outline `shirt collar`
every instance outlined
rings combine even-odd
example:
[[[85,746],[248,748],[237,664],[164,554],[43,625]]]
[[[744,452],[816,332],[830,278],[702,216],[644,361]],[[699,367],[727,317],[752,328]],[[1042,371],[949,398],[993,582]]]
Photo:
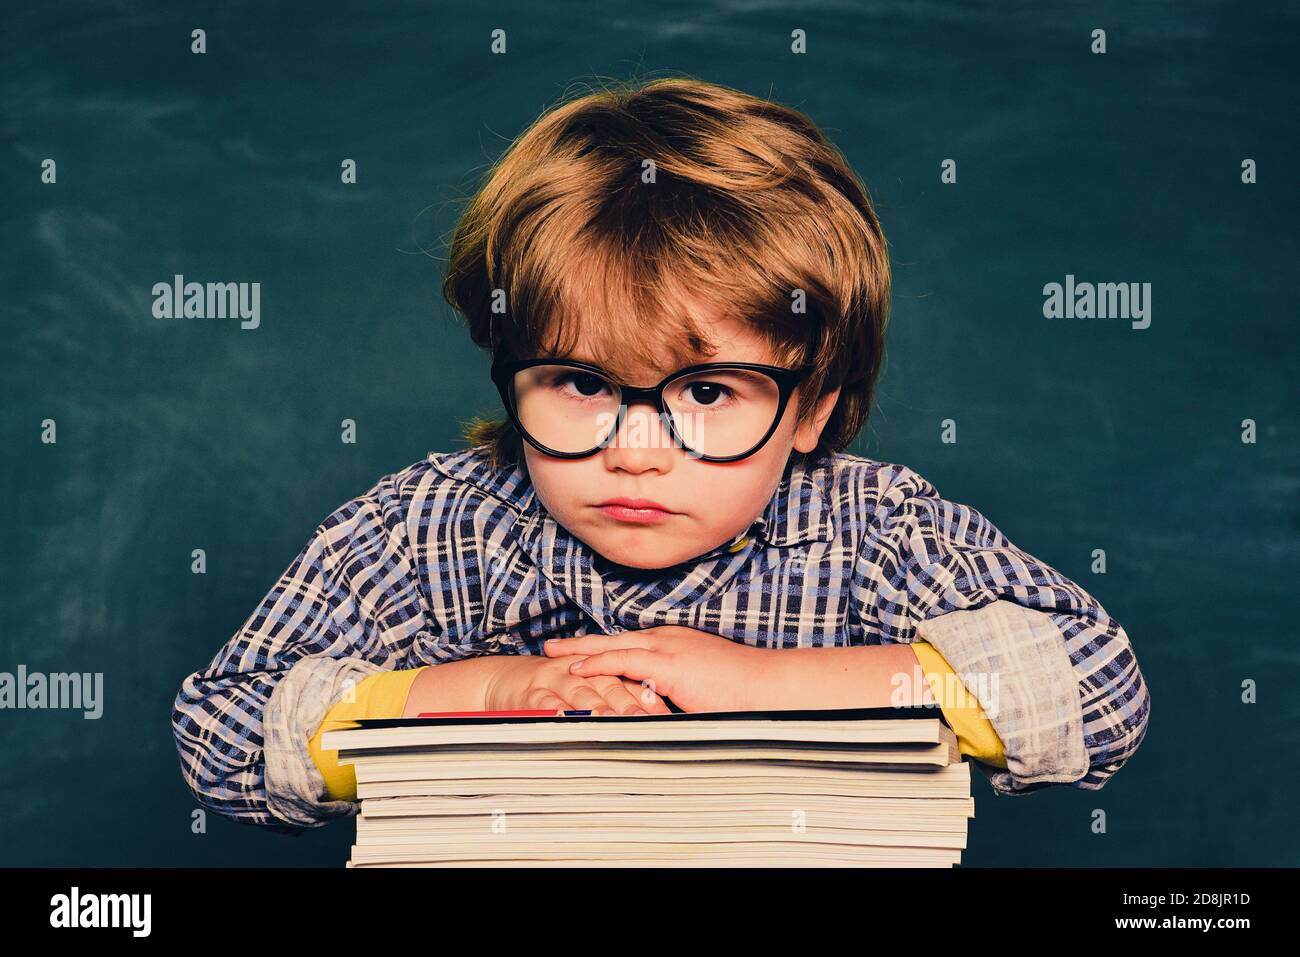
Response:
[[[833,511],[829,486],[834,463],[829,459],[806,463],[795,453],[787,464],[782,477],[765,511],[755,520],[750,532],[770,545],[784,547],[816,541],[830,541],[834,535]]]
[[[491,466],[484,447],[472,447],[447,453],[430,453],[426,458],[436,470],[446,476],[475,486],[524,513],[530,513],[539,506],[532,484],[523,465]]]

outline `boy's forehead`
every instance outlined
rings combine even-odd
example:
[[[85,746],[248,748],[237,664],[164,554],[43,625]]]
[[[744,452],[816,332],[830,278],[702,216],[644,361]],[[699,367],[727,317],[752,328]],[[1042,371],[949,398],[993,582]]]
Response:
[[[669,336],[665,342],[661,333],[676,324],[669,318],[645,319],[633,324],[629,334],[610,335],[593,323],[579,322],[573,348],[564,357],[599,365],[625,377],[652,381],[688,365],[710,362],[744,362],[771,363],[775,361],[771,348],[764,338],[744,320],[723,316],[716,309],[694,305],[689,319],[704,338],[704,342],[692,343],[681,337]]]

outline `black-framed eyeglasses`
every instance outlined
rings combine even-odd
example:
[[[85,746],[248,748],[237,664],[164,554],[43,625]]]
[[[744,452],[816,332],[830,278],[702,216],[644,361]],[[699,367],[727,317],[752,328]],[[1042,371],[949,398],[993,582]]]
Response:
[[[526,441],[545,454],[563,458],[583,458],[607,447],[623,426],[628,406],[644,403],[654,406],[674,445],[705,461],[726,462],[746,458],[761,449],[778,427],[794,388],[814,370],[811,364],[791,369],[756,363],[732,362],[701,363],[676,371],[652,387],[642,388],[619,384],[602,368],[582,361],[545,357],[493,363],[491,374],[508,415]],[[646,439],[652,444],[661,433],[657,428]]]

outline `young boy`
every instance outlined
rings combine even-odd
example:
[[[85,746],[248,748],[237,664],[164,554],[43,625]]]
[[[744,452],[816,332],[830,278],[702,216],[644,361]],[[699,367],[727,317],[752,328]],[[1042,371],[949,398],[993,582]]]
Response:
[[[353,773],[318,746],[323,731],[354,719],[459,710],[587,707],[601,714],[713,710],[937,705],[997,792],[1015,795],[1058,783],[1096,790],[1133,754],[1145,735],[1150,700],[1126,633],[1085,590],[1012,544],[975,509],[947,501],[912,469],[843,453],[867,418],[883,352],[890,283],[885,240],[866,191],[838,152],[802,114],[710,83],[676,79],[594,93],[548,112],[497,162],[454,235],[444,293],[489,356],[507,418],[468,426],[469,449],[427,456],[330,514],[269,594],[209,666],[184,680],[172,717],[185,778],[200,803],[232,818],[293,832],[358,811]]]

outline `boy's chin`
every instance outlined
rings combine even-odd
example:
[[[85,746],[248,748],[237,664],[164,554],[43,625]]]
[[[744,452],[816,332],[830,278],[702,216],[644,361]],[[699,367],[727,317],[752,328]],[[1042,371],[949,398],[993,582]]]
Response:
[[[604,542],[590,542],[597,553],[605,562],[632,569],[651,571],[666,569],[688,560],[699,552],[689,554],[682,551],[680,542],[665,542],[668,547],[658,548],[652,544],[644,542],[638,545],[606,541]]]
[[[688,542],[671,538],[658,547],[646,541],[638,545],[615,542],[587,542],[595,551],[599,559],[605,563],[646,572],[666,570],[690,561],[710,550],[708,546],[692,547]]]

